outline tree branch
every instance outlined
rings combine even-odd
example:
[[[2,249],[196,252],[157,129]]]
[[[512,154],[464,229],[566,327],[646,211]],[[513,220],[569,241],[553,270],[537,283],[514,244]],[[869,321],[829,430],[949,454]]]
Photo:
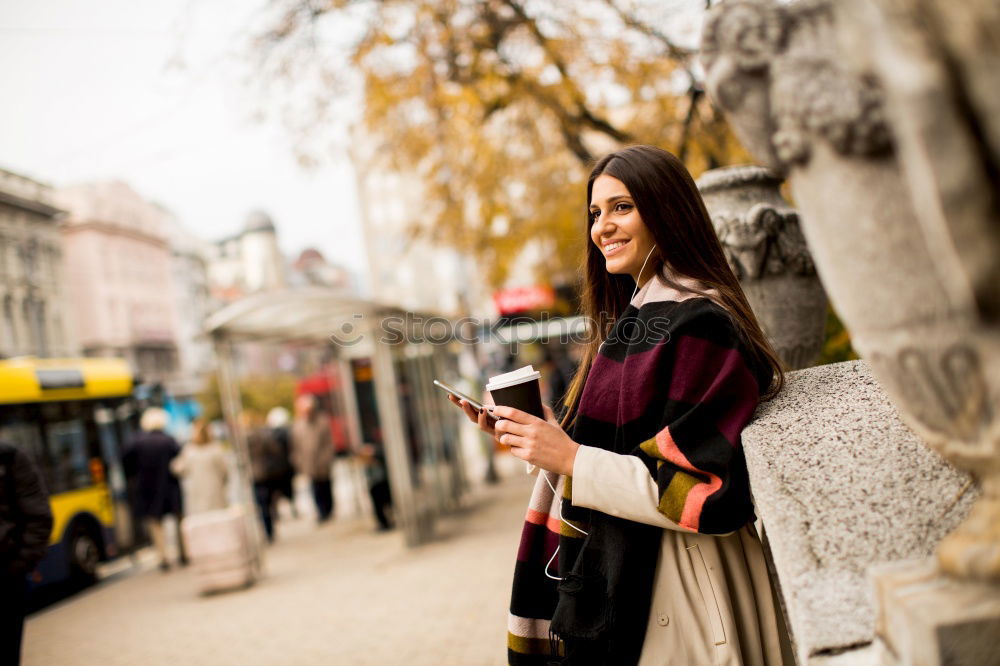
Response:
[[[679,46],[663,33],[655,28],[641,21],[618,6],[614,0],[604,0],[605,4],[615,12],[625,25],[655,39],[664,46],[669,56],[685,64],[688,59],[696,54],[695,51]]]
[[[570,74],[567,66],[562,58],[552,47],[550,40],[542,33],[535,20],[527,14],[523,7],[515,0],[504,0],[504,4],[513,10],[524,25],[528,28],[538,45],[546,54],[560,73],[563,82],[566,83],[577,110],[571,114],[561,107],[558,111],[562,120],[573,120],[578,125],[583,124],[620,142],[628,142],[633,139],[630,134],[616,127],[609,121],[596,115],[586,104],[585,97]],[[583,145],[579,127],[573,128],[573,122],[568,125],[563,124],[563,133],[571,150],[587,164],[592,158]],[[543,94],[538,86],[532,86],[535,95],[544,100],[555,111],[558,104]],[[574,135],[571,141],[569,135]]]
[[[682,163],[686,161],[690,136],[690,131],[696,111],[698,101],[704,92],[699,86],[692,84],[688,90],[689,106],[682,127],[681,137],[679,142],[678,157]]]

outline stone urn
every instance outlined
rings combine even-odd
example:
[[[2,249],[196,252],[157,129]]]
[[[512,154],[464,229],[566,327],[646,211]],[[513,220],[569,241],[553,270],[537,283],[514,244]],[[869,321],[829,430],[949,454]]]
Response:
[[[779,190],[782,179],[766,169],[758,166],[749,165],[713,169],[702,174],[697,183],[725,253],[763,329],[779,356],[791,370],[811,366],[821,350],[824,341],[827,310],[827,299],[799,225],[798,215],[782,197]]]

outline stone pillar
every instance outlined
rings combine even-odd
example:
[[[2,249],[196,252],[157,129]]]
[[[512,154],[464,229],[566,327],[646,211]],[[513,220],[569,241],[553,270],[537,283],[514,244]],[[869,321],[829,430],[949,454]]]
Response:
[[[980,584],[940,575],[933,559],[879,565],[873,568],[875,583],[875,602],[880,612],[876,629],[880,641],[876,644],[883,666],[905,666],[916,665],[995,666],[1000,663],[1000,595],[991,593]]]
[[[821,351],[825,333],[827,299],[799,226],[798,215],[782,197],[779,190],[782,179],[760,166],[737,166],[710,170],[701,175],[697,182],[726,255],[763,329],[779,356],[791,370],[810,366]]]
[[[729,0],[712,10],[705,24],[702,52],[710,95],[727,113],[741,142],[767,166],[790,179],[792,194],[802,215],[803,230],[831,300],[851,331],[854,343],[905,420],[923,440],[955,466],[972,474],[982,491],[967,519],[942,542],[937,551],[939,571],[964,584],[961,603],[994,609],[1000,594],[1000,269],[1000,113],[1000,8],[988,0],[878,0],[871,2]],[[963,654],[981,654],[996,647],[995,633],[987,631],[998,616],[987,613],[971,623],[949,623],[936,612],[958,600],[958,592],[943,581],[916,612],[933,618],[934,641],[902,647],[918,633],[894,634],[893,614],[919,576],[900,576],[879,599],[893,607],[882,607],[880,632],[897,655],[919,655],[918,664],[980,663],[953,656],[945,647],[963,640],[979,641]]]

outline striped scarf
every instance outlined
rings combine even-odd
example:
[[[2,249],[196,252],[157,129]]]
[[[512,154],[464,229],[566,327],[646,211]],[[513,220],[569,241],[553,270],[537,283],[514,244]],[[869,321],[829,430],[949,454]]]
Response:
[[[733,532],[754,519],[740,435],[772,378],[770,368],[754,362],[728,313],[708,298],[686,298],[656,279],[650,279],[622,315],[590,368],[570,435],[575,442],[641,458],[658,485],[659,511],[685,531],[715,534]],[[515,666],[555,664],[632,664],[638,661],[645,634],[662,529],[572,505],[572,480],[541,470],[531,496],[516,561],[508,626],[508,661]],[[558,546],[558,560],[547,566]],[[567,525],[568,520],[588,536]]]

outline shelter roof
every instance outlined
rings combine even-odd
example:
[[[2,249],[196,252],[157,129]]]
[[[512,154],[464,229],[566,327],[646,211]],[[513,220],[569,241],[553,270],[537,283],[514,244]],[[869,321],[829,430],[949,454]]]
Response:
[[[343,290],[313,286],[256,293],[229,304],[208,317],[203,331],[206,335],[225,338],[234,342],[313,342],[329,340],[333,335],[348,337],[356,332],[362,332],[377,327],[384,316],[404,316],[407,311],[397,307],[378,303],[345,294]]]

